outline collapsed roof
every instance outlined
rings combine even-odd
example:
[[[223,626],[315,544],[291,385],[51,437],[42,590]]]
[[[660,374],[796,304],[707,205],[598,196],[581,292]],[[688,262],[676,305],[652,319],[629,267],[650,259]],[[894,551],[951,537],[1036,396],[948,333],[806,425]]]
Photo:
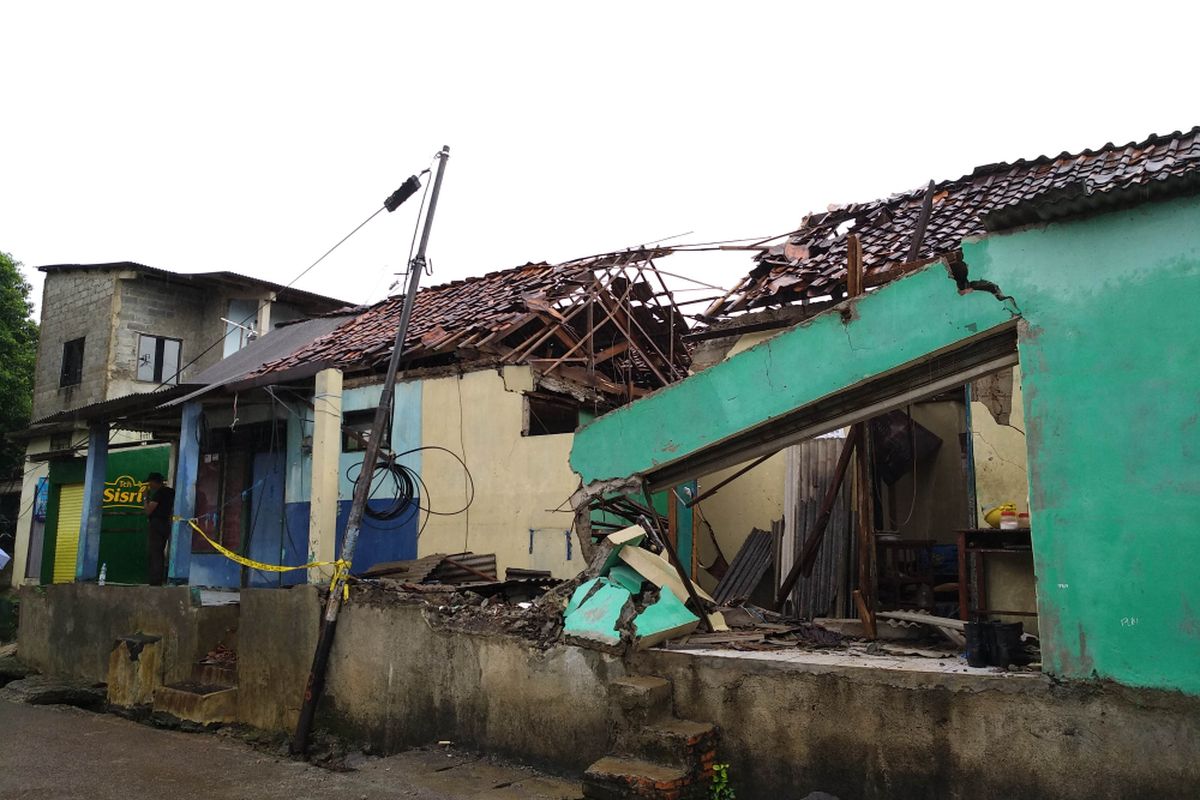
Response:
[[[758,265],[728,293],[705,311],[710,317],[828,297],[839,299],[845,292],[848,235],[857,235],[861,243],[866,286],[879,285],[911,269],[956,252],[964,238],[985,233],[995,223],[1024,224],[1135,195],[1139,201],[1182,189],[1200,187],[1200,126],[1185,133],[1177,132],[1122,146],[1108,144],[1096,150],[977,167],[970,175],[869,202],[831,207],[827,212],[808,215],[787,242],[757,256]],[[1046,200],[1039,211],[1035,201]]]
[[[415,303],[401,363],[404,369],[465,364],[530,364],[542,375],[553,375],[587,387],[620,403],[686,376],[691,361],[683,338],[688,326],[652,261],[670,252],[665,249],[635,250],[558,264],[535,263],[419,290]],[[314,363],[351,372],[368,373],[382,370],[390,356],[405,297],[399,294],[362,310],[293,353],[263,365],[258,374],[279,373]]]

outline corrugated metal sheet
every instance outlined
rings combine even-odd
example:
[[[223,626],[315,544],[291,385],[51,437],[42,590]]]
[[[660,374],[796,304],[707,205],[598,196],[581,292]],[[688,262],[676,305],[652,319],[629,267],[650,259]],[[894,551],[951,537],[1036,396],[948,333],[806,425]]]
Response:
[[[720,605],[733,604],[749,599],[751,595],[773,563],[775,546],[773,533],[757,529],[753,529],[735,556],[727,572],[713,592],[713,599]]]
[[[857,550],[853,533],[852,490],[848,479],[839,490],[811,576],[798,581],[787,601],[788,610],[807,620],[817,616],[854,616],[851,593]],[[832,480],[845,438],[828,437],[809,440],[788,448],[786,454],[785,497],[785,521],[776,584],[791,568],[815,524],[822,502]]]
[[[481,554],[468,553],[447,555],[432,574],[432,582],[451,584],[476,583],[484,579],[478,573],[482,573],[488,576],[490,580],[497,580],[497,561],[495,553]],[[449,561],[456,562],[451,565]]]
[[[53,583],[69,583],[75,581],[78,545],[84,498],[84,483],[62,485],[59,492],[57,525],[56,530],[55,557],[52,578]]]

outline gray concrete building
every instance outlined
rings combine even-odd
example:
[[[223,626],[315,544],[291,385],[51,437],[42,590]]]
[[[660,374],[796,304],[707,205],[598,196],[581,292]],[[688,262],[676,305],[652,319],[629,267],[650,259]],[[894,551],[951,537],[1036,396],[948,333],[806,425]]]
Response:
[[[87,430],[79,412],[98,403],[136,403],[142,393],[172,391],[217,362],[239,350],[253,338],[287,322],[322,314],[348,305],[342,301],[230,272],[178,273],[130,262],[49,265],[37,268],[45,274],[31,426],[19,436],[28,442],[11,582],[37,581],[42,574],[46,495],[51,492],[51,463],[75,461],[86,454]],[[109,442],[115,449],[148,446],[171,447],[170,441],[156,441],[153,431],[113,430]],[[64,532],[74,524],[59,511],[51,522]]]

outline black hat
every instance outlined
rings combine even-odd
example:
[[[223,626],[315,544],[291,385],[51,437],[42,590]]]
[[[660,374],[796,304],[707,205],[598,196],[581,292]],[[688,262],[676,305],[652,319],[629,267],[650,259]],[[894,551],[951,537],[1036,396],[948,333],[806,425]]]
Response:
[[[165,479],[163,475],[159,472],[152,472],[148,474],[145,482],[155,482],[164,483]]]

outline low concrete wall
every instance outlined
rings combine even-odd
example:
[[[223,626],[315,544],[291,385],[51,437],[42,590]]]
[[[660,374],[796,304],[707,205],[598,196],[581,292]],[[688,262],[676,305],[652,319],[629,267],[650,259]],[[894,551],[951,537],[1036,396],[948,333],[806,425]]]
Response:
[[[1057,685],[1040,676],[1023,678],[868,669],[657,651],[638,655],[627,667],[630,673],[659,675],[672,680],[678,716],[718,724],[723,733],[718,757],[731,763],[740,798],[797,797],[818,789],[846,798],[1046,797],[1097,800],[1134,797],[1192,798],[1200,781],[1200,698],[1096,684]],[[628,671],[620,659],[579,648],[558,645],[542,652],[511,636],[431,629],[418,606],[372,604],[356,596],[341,617],[319,724],[383,752],[443,739],[576,774],[607,751],[611,737],[608,682]],[[244,593],[240,666],[262,676],[244,696],[245,722],[284,721],[277,729],[291,731],[315,641],[319,613],[313,588]],[[277,629],[271,636],[250,636],[253,625]],[[296,616],[307,621],[308,634],[294,627]]]
[[[1200,698],[1096,684],[1057,685],[1042,676],[1023,678],[803,665],[798,663],[654,652],[639,661],[638,668],[672,680],[678,715],[717,723],[723,731],[719,758],[729,761],[741,797],[800,796],[818,789],[846,798],[1087,798],[1193,798],[1200,783]]]
[[[672,681],[677,715],[721,726],[720,759],[729,761],[740,798],[797,797],[818,789],[846,798],[1056,798],[1098,800],[1135,797],[1192,798],[1200,781],[1200,697],[1090,683],[1055,684],[1040,675],[1026,678],[875,669],[775,660],[656,651],[639,654],[627,665],[615,657],[565,645],[539,650],[512,636],[431,627],[419,606],[382,602],[358,592],[342,614],[318,724],[382,753],[442,739],[575,774],[608,751],[611,737],[609,681],[627,673],[659,675]],[[114,637],[139,630],[164,636],[168,672],[180,678],[194,657],[220,638],[220,624],[230,624],[237,608],[194,608],[186,588],[123,588],[76,585],[23,591],[20,655],[46,672],[102,681]],[[270,730],[292,731],[319,627],[320,607],[314,586],[246,591],[242,593],[239,641],[239,721]]]
[[[381,608],[354,603],[340,622],[327,688],[330,716],[345,730],[348,726],[366,735],[373,747],[386,750],[444,739],[554,767],[581,771],[606,752],[608,744],[608,679],[625,674],[619,661],[589,650],[562,646],[540,651],[513,637],[432,631],[417,606]]]
[[[21,589],[19,651],[22,659],[44,673],[93,682],[106,681],[109,656],[117,637],[138,632],[163,636],[164,682],[182,681],[190,677],[193,664],[219,643],[232,643],[238,624],[238,606],[194,607],[189,587],[124,587],[74,583]]]
[[[566,646],[540,651],[511,636],[433,630],[417,605],[374,605],[357,595],[340,616],[318,725],[383,753],[443,739],[558,770],[580,772],[607,751],[609,740],[608,679],[625,674],[619,660],[592,651]],[[319,613],[314,586],[284,590],[244,591],[239,651],[239,720],[262,728],[292,731],[316,641]]]
[[[238,718],[240,722],[265,730],[292,732],[296,725],[306,682],[318,636],[321,610],[315,585],[299,585],[288,589],[243,589],[240,596],[241,610],[239,625],[238,691]]]

